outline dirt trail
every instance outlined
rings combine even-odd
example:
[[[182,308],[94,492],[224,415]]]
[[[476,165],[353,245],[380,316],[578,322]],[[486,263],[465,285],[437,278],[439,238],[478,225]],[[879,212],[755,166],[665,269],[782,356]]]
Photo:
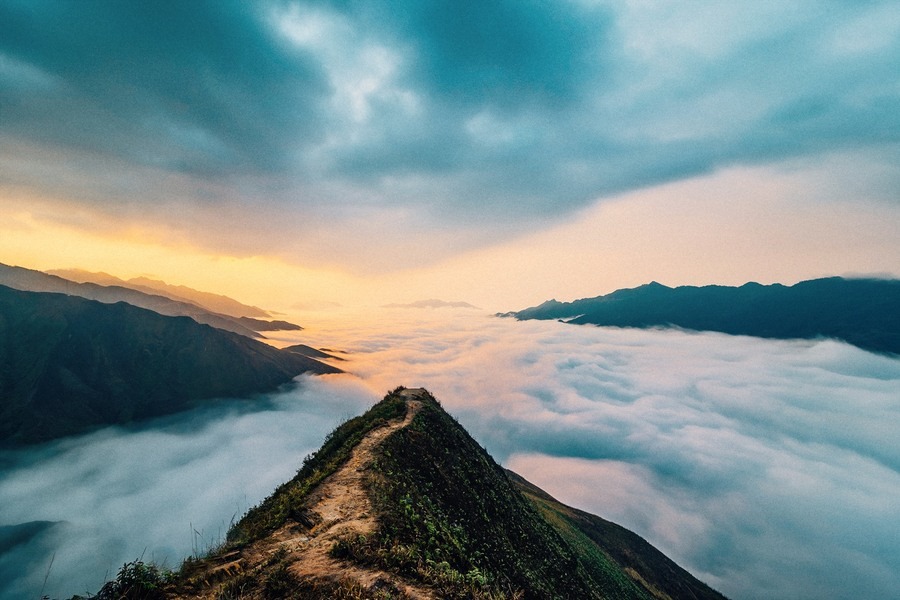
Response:
[[[364,485],[366,472],[373,458],[373,451],[387,436],[409,424],[423,404],[416,397],[425,390],[410,389],[400,392],[407,399],[407,413],[404,419],[397,419],[368,433],[353,450],[348,461],[310,493],[308,502],[315,526],[308,530],[289,522],[271,535],[248,546],[224,566],[231,566],[231,570],[225,569],[227,576],[248,572],[263,564],[278,552],[285,553],[290,572],[300,579],[309,578],[337,581],[348,579],[369,588],[388,583],[403,591],[410,598],[433,599],[434,595],[429,590],[407,584],[388,572],[363,568],[329,556],[330,549],[339,538],[372,534],[376,526],[372,505]]]
[[[391,582],[414,598],[432,598],[425,590],[417,590],[399,581],[393,576],[384,572],[360,568],[329,557],[329,552],[337,538],[372,534],[376,526],[371,502],[363,484],[364,474],[373,458],[372,451],[393,432],[408,425],[421,407],[421,402],[414,399],[416,390],[404,390],[403,394],[407,399],[407,414],[404,420],[392,423],[371,432],[359,443],[344,466],[324,481],[310,496],[311,511],[321,517],[321,522],[305,535],[285,540],[281,543],[298,554],[298,560],[291,567],[291,572],[300,577],[331,577],[339,580],[347,577],[369,587],[380,579]]]

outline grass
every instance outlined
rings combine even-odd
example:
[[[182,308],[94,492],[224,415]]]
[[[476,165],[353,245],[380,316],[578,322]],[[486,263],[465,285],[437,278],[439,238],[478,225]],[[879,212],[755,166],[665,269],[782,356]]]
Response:
[[[596,598],[603,597],[642,598],[636,587],[619,597],[606,581],[598,581],[592,565],[586,564],[580,555],[512,484],[503,470],[430,396],[408,426],[388,436],[378,450],[368,484],[378,518],[378,530],[372,535],[340,540],[332,550],[332,555],[386,570],[430,587],[442,598]]]
[[[107,582],[93,598],[93,600],[164,600],[166,596],[164,590],[166,586],[172,579],[174,574],[152,563],[146,563],[140,560],[135,561],[124,564],[114,580]]]
[[[379,600],[407,598],[392,580],[430,589],[437,598],[478,600],[591,598],[648,600],[658,598],[723,599],[721,595],[699,582],[638,536],[614,524],[566,506],[514,474],[505,472],[427,392],[417,396],[423,404],[407,426],[394,431],[373,449],[373,461],[364,479],[377,525],[369,535],[353,534],[337,540],[330,550],[330,557],[389,574],[368,589],[350,579],[301,578],[291,573],[292,555],[284,548],[245,572],[236,566],[241,546],[269,535],[290,520],[308,528],[315,524],[309,492],[348,461],[355,446],[371,431],[407,414],[406,400],[399,387],[363,415],[344,422],[327,437],[321,449],[305,459],[297,474],[231,528],[225,545],[208,558],[185,561],[173,587],[189,593],[201,588],[217,589],[217,600],[268,599],[300,600],[322,598]],[[97,596],[97,600],[156,600],[159,585],[168,583],[168,575],[138,562],[127,564],[108,591],[119,595]],[[144,590],[148,595],[128,595],[130,590]]]
[[[260,538],[278,528],[290,519],[307,526],[312,524],[304,502],[312,490],[348,460],[354,447],[372,430],[385,424],[391,420],[404,417],[406,413],[406,402],[398,393],[404,388],[397,388],[382,401],[361,416],[347,420],[328,435],[318,451],[306,457],[296,476],[281,486],[258,506],[252,509],[228,532],[226,548],[232,548]]]

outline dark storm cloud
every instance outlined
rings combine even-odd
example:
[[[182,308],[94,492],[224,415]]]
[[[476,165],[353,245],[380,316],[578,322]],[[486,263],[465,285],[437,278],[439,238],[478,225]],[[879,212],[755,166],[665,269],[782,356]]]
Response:
[[[647,7],[624,2],[429,2],[319,2],[57,3],[5,2],[0,10],[0,130],[8,137],[0,155],[0,173],[9,182],[91,202],[148,204],[161,197],[184,204],[223,204],[252,210],[260,222],[247,234],[249,247],[289,246],[285,232],[309,223],[374,222],[403,218],[403,226],[462,226],[474,232],[465,243],[478,244],[519,230],[539,217],[558,217],[611,194],[706,173],[724,167],[843,152],[888,157],[900,140],[900,96],[893,82],[900,67],[900,27],[893,2],[663,3]],[[43,159],[53,147],[63,153],[64,160]],[[172,213],[142,215],[173,222]]]
[[[280,42],[257,11],[259,5],[237,2],[124,3],[89,0],[85,2],[6,2],[0,8],[0,77],[4,132],[24,138],[123,157],[137,164],[191,172],[221,172],[226,169],[263,170],[283,168],[298,137],[312,138],[322,133],[319,126],[320,100],[327,92],[327,82],[312,59]]]
[[[570,3],[520,2],[506,0],[497,2],[430,0],[423,2],[406,2],[402,8],[394,5],[384,20],[388,27],[396,27],[413,43],[416,52],[414,71],[418,86],[428,90],[443,103],[457,102],[467,107],[495,106],[505,111],[515,111],[537,106],[554,112],[574,102],[603,65],[604,41],[609,20],[600,12],[601,18]]]
[[[449,217],[492,211],[510,218],[575,208],[601,195],[699,174],[730,164],[766,162],[792,156],[900,141],[900,96],[887,83],[900,64],[894,21],[884,14],[887,5],[856,6],[831,4],[826,8],[794,3],[788,11],[761,6],[734,14],[713,4],[706,7],[632,14],[626,5],[615,3],[588,8],[578,3],[453,3],[437,1],[373,7],[359,3],[329,5],[357,31],[372,25],[368,39],[398,52],[398,71],[388,85],[413,93],[418,102],[415,111],[397,111],[396,103],[372,103],[370,119],[354,128],[356,139],[336,147],[332,175],[382,187],[385,177],[434,176],[412,188],[416,198]],[[404,186],[396,186],[393,197],[411,201]],[[874,35],[874,42],[860,44],[857,35]],[[697,38],[678,37],[684,28]]]

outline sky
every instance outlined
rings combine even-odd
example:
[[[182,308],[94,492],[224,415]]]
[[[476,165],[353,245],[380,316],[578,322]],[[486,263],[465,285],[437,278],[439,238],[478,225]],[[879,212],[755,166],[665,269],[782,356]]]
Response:
[[[7,520],[0,524],[33,523],[12,533],[0,527],[0,600],[39,597],[41,589],[53,598],[95,590],[125,562],[141,557],[177,567],[183,557],[219,543],[230,523],[294,475],[302,460],[339,421],[356,415],[398,385],[425,386],[494,458],[568,504],[614,521],[636,532],[703,581],[735,600],[847,600],[894,597],[900,586],[900,450],[896,442],[900,361],[832,340],[770,340],[711,333],[606,328],[495,318],[470,309],[423,310],[396,308],[334,321],[318,330],[283,333],[281,344],[300,342],[342,348],[346,374],[300,378],[297,388],[253,402],[231,401],[126,428],[113,427],[12,453],[0,451],[0,502]]]
[[[831,274],[900,274],[900,13],[892,0],[720,2],[610,1],[309,1],[143,3],[1,0],[0,10],[0,262],[40,269],[79,267],[127,277],[149,275],[281,310],[405,302],[429,298],[464,301],[492,310],[511,310],[547,300],[591,296],[656,280],[670,285],[792,282]]]
[[[601,294],[655,280],[668,285],[786,283],[830,275],[900,276],[900,17],[895,0],[651,1],[289,0],[169,2],[0,0],[0,262],[43,270],[74,267],[128,277],[148,275],[301,317],[303,344],[351,349],[350,375],[302,380],[300,387],[257,406],[227,404],[125,430],[113,428],[0,457],[0,505],[16,512],[1,524],[34,522],[28,542],[0,554],[0,599],[40,585],[56,550],[47,592],[85,592],[128,559],[179,557],[214,538],[239,514],[284,481],[338,420],[354,415],[396,385],[427,386],[495,457],[564,501],[632,528],[700,577],[735,599],[888,597],[899,585],[898,513],[897,361],[832,341],[777,341],[680,332],[638,332],[486,318],[484,313]],[[484,310],[372,309],[430,299],[470,303]],[[6,550],[17,534],[0,528],[0,547]],[[298,460],[270,461],[278,452]]]

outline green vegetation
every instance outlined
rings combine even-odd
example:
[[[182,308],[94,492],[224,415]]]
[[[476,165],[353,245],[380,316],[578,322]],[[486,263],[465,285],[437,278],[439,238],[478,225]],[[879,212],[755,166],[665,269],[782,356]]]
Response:
[[[502,469],[426,391],[397,388],[363,415],[346,421],[329,434],[320,450],[306,458],[296,476],[255,507],[230,530],[226,543],[207,557],[188,560],[173,580],[127,565],[116,581],[108,584],[110,590],[142,589],[154,594],[162,582],[166,593],[191,597],[203,592],[222,600],[249,598],[297,600],[325,598],[378,600],[407,598],[403,586],[430,590],[437,598],[486,600],[579,598],[646,600],[725,600],[720,594],[702,584],[638,536],[614,524],[566,506],[518,476]],[[372,448],[371,463],[363,474],[376,522],[375,530],[368,534],[352,533],[336,539],[330,550],[331,558],[348,562],[371,574],[376,583],[365,586],[347,572],[300,576],[292,566],[302,559],[295,546],[282,543],[282,535],[299,536],[317,527],[318,514],[310,492],[349,461],[354,448],[371,432],[407,416],[410,402],[417,402],[416,411],[406,426],[394,430]],[[149,585],[113,587],[130,581],[144,581]]]
[[[289,518],[301,524],[311,525],[305,504],[308,493],[349,459],[352,450],[367,433],[393,419],[406,416],[406,402],[398,393],[404,388],[397,388],[382,401],[361,416],[346,421],[329,434],[318,451],[306,457],[296,476],[288,482],[282,485],[269,497],[258,506],[250,510],[229,532],[227,538],[230,546],[236,546],[259,538],[283,525]]]
[[[106,583],[92,600],[165,600],[164,588],[174,575],[156,565],[137,560],[123,565],[115,579]]]
[[[637,582],[655,598],[689,598],[695,600],[724,600],[722,595],[691,575],[641,537],[623,527],[591,514],[564,505],[517,474],[507,471],[508,476],[522,494],[534,503],[541,513],[580,555],[588,557],[589,561],[605,569],[613,577],[627,576]]]
[[[511,483],[502,469],[430,395],[410,425],[392,434],[383,442],[373,467],[370,487],[380,526],[374,535],[343,540],[334,546],[333,556],[344,557],[364,565],[373,565],[430,586],[441,598],[643,598],[650,597],[600,552],[592,556],[577,551]]]
[[[408,596],[394,586],[386,582],[367,588],[355,581],[346,579],[338,581],[319,579],[296,579],[287,569],[286,565],[280,565],[264,579],[263,587],[258,596],[266,600],[407,600]],[[257,596],[253,595],[256,583],[252,578],[245,576],[225,586],[215,600],[241,600]]]

